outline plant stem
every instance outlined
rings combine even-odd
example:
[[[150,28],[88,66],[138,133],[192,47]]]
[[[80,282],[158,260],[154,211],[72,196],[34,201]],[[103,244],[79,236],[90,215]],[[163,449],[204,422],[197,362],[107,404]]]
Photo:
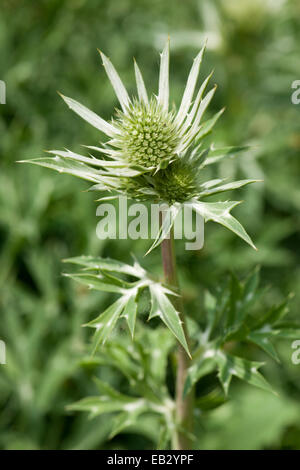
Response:
[[[190,366],[190,360],[186,352],[181,345],[178,345],[177,358],[176,393],[175,391],[176,403],[176,421],[180,428],[185,429],[187,433],[182,432],[182,430],[176,430],[173,439],[173,448],[179,450],[188,450],[192,448],[192,444],[191,440],[187,434],[193,432],[193,410],[194,394],[193,390],[185,397],[183,399],[183,389],[186,377],[188,367]],[[169,238],[162,241],[161,248],[163,269],[166,283],[175,288],[178,293],[179,287],[176,268],[176,260],[174,246],[174,234],[172,229]],[[178,312],[183,322],[183,327],[188,345],[189,343],[189,339],[187,329],[183,317],[183,303],[180,295],[172,299],[174,306]]]

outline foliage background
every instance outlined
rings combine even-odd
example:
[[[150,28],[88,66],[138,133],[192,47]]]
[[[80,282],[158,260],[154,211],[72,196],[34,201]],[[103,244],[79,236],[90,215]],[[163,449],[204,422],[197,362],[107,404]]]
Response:
[[[107,295],[90,293],[62,277],[62,258],[83,254],[110,256],[129,262],[132,251],[141,259],[148,244],[143,241],[101,241],[96,238],[96,207],[93,194],[83,193],[88,184],[66,176],[62,177],[40,168],[15,164],[16,160],[41,156],[43,150],[67,147],[75,151],[83,144],[97,145],[98,132],[69,112],[56,93],[60,90],[109,119],[116,101],[95,48],[99,48],[112,58],[131,92],[134,83],[132,57],[136,56],[149,88],[156,92],[159,50],[167,34],[171,35],[171,91],[174,102],[178,104],[191,61],[207,36],[208,47],[202,71],[202,78],[214,67],[214,79],[219,88],[210,110],[212,114],[225,105],[227,110],[215,129],[214,140],[219,146],[249,143],[255,147],[237,160],[227,161],[219,170],[221,174],[263,178],[265,182],[240,191],[245,203],[237,209],[239,217],[260,250],[256,253],[228,231],[212,224],[207,224],[205,248],[199,252],[185,252],[182,244],[178,244],[178,260],[185,301],[193,317],[200,318],[202,291],[223,281],[231,268],[241,277],[257,264],[262,266],[262,286],[267,287],[264,305],[279,302],[291,291],[295,294],[291,306],[291,314],[297,319],[300,296],[299,236],[300,220],[299,153],[300,149],[299,108],[291,103],[291,83],[299,77],[300,5],[294,0],[242,0],[190,0],[186,1],[138,0],[43,0],[36,2],[21,0],[2,0],[0,20],[0,77],[7,84],[7,104],[0,107],[0,338],[7,343],[7,365],[0,365],[0,447],[6,449],[112,449],[153,448],[153,439],[157,431],[145,422],[137,435],[133,429],[107,442],[111,421],[100,417],[90,421],[85,414],[68,414],[64,406],[96,391],[92,379],[94,375],[112,379],[122,388],[121,379],[110,370],[80,363],[90,337],[80,325],[97,314],[107,301]],[[231,401],[200,418],[202,449],[225,449],[300,448],[299,404],[300,369],[291,362],[291,342],[286,340],[277,345],[283,362],[277,366],[268,359],[264,372],[280,393],[277,398],[242,384],[234,384]],[[158,249],[143,261],[149,269],[159,270],[160,254]],[[267,359],[262,352],[256,359]]]

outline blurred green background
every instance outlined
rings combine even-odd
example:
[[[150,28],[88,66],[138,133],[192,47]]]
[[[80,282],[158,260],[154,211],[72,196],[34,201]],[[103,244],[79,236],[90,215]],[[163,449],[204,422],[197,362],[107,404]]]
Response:
[[[251,144],[253,148],[236,159],[228,161],[217,169],[217,175],[262,178],[265,182],[248,187],[233,197],[246,201],[235,211],[258,247],[257,253],[228,231],[214,224],[206,225],[204,250],[189,253],[178,243],[178,260],[185,301],[195,318],[200,314],[199,299],[204,288],[209,288],[222,281],[231,268],[241,277],[256,265],[261,265],[266,304],[280,302],[290,291],[295,293],[291,306],[291,316],[299,318],[300,196],[300,106],[291,104],[292,82],[300,77],[300,4],[294,0],[171,0],[120,0],[61,0],[30,2],[23,0],[2,0],[0,18],[0,79],[7,83],[6,104],[0,106],[0,337],[7,344],[7,365],[0,365],[0,449],[115,449],[154,448],[151,433],[126,432],[108,442],[110,419],[89,420],[85,414],[66,413],[66,405],[95,392],[91,378],[98,373],[97,369],[80,363],[90,337],[80,325],[98,313],[108,298],[103,294],[91,294],[61,276],[63,258],[84,254],[108,256],[130,262],[130,252],[134,252],[141,261],[148,244],[143,241],[101,241],[96,238],[96,207],[93,194],[82,192],[89,187],[87,183],[40,168],[16,164],[16,160],[42,156],[43,149],[67,148],[81,152],[80,144],[97,145],[99,138],[97,131],[71,113],[57,94],[56,89],[84,104],[108,119],[117,103],[97,53],[98,47],[113,60],[130,91],[134,91],[133,56],[138,60],[149,89],[157,91],[159,52],[167,35],[171,35],[171,97],[178,105],[192,59],[208,37],[208,47],[202,70],[202,79],[214,68],[214,80],[219,87],[210,110],[212,114],[226,105],[226,111],[216,127],[213,139],[217,146]],[[208,415],[203,422],[202,448],[213,449],[300,449],[300,367],[291,363],[291,341],[277,345],[283,362],[278,366],[267,360],[265,374],[280,392],[278,398],[240,384],[233,389],[232,400]],[[142,262],[152,270],[160,270],[160,254],[158,249]],[[108,369],[100,372],[104,378],[113,372]],[[259,360],[267,358],[261,353]]]

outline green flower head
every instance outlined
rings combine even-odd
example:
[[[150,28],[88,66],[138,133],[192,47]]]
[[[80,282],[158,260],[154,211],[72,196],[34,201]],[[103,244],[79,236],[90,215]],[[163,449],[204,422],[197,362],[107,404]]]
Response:
[[[156,100],[152,98],[149,103],[140,102],[136,100],[130,106],[126,113],[120,111],[118,114],[118,119],[115,124],[118,128],[119,132],[118,136],[110,143],[120,150],[120,154],[129,164],[137,164],[146,168],[161,168],[167,165],[170,160],[175,157],[179,138],[176,125],[174,123],[173,115],[163,110]]]
[[[176,160],[169,165],[166,169],[159,171],[153,180],[154,186],[158,195],[158,198],[167,202],[170,204],[177,202],[183,202],[190,199],[197,193],[197,188],[199,187],[198,174],[193,171],[193,167],[184,161],[180,160]]]
[[[92,190],[113,192],[112,197],[122,194],[134,199],[168,203],[171,213],[170,226],[164,228],[154,246],[161,242],[171,228],[180,207],[184,204],[190,204],[194,210],[203,216],[206,221],[212,220],[230,229],[252,246],[252,241],[243,228],[230,212],[239,202],[206,202],[206,197],[244,186],[257,180],[243,180],[225,184],[222,178],[203,181],[203,168],[234,154],[246,147],[203,148],[204,139],[212,130],[223,110],[218,112],[208,120],[203,122],[203,116],[215,94],[215,86],[205,93],[211,73],[198,88],[197,83],[205,45],[193,61],[179,107],[176,112],[169,107],[169,39],[161,54],[157,95],[148,96],[141,72],[135,61],[134,66],[137,91],[136,96],[130,97],[119,75],[109,59],[100,51],[105,70],[119,101],[120,107],[111,121],[106,121],[97,114],[71,98],[61,95],[69,107],[82,118],[107,136],[101,146],[88,146],[90,151],[100,153],[101,159],[92,155],[86,156],[66,150],[54,150],[49,152],[55,156],[30,160],[31,163],[44,166],[85,179],[93,183]]]

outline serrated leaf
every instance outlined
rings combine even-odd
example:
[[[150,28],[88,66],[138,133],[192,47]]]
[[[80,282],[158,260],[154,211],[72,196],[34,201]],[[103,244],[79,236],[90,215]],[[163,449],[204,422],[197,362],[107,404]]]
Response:
[[[224,226],[233,232],[249,244],[252,248],[256,249],[256,248],[251,239],[241,224],[230,213],[231,210],[241,202],[234,201],[220,202],[210,203],[206,203],[198,201],[193,201],[192,206],[196,212],[203,216],[206,222],[211,220]]]
[[[152,314],[152,317],[156,315],[160,317],[161,319],[171,331],[181,344],[189,356],[191,357],[180,318],[179,314],[165,293],[165,289],[162,285],[157,283],[154,283],[149,286],[152,299],[152,303],[154,307]]]
[[[186,380],[184,386],[184,390],[183,395],[186,396],[195,384],[204,376],[209,374],[215,370],[217,365],[216,360],[214,356],[210,357],[205,357],[199,360],[191,366],[188,370]]]
[[[260,268],[256,267],[253,271],[248,277],[244,285],[243,296],[243,302],[244,308],[249,306],[250,305],[256,300],[260,277]]]
[[[223,394],[218,387],[212,390],[208,393],[196,399],[195,403],[195,407],[201,410],[202,411],[209,411],[217,408],[222,405],[226,402],[226,399]]]
[[[137,311],[138,306],[137,299],[138,289],[134,288],[127,298],[128,298],[123,311],[122,316],[126,319],[132,338],[134,338],[135,327]]]
[[[218,120],[225,110],[225,107],[218,112],[210,119],[205,122],[204,122],[196,136],[196,142],[198,142],[210,133]]]
[[[164,214],[163,221],[159,229],[156,239],[147,252],[145,256],[149,254],[152,250],[161,244],[164,239],[168,237],[173,226],[175,222],[175,220],[181,209],[181,204],[177,203],[176,203],[169,207],[168,208]]]
[[[61,94],[60,95],[63,99],[71,110],[72,110],[82,118],[94,127],[111,137],[116,133],[116,129],[110,124],[103,119],[95,113],[86,107],[75,100]]]
[[[229,183],[214,187],[214,188],[206,190],[207,191],[202,191],[199,193],[199,197],[204,198],[202,197],[206,197],[225,192],[230,191],[241,188],[255,182],[259,182],[262,180],[248,179],[244,179],[246,180],[241,180]]]
[[[274,393],[272,388],[262,375],[258,372],[258,368],[265,364],[264,363],[251,361],[235,356],[221,352],[219,352],[217,356],[218,370],[219,368],[218,376],[221,383],[224,389],[225,393],[227,396],[232,376],[235,376],[244,381],[252,385],[267,391]]]
[[[273,345],[270,341],[270,334],[268,333],[252,332],[250,332],[247,338],[252,342],[262,349],[269,355],[278,362],[280,362],[280,360],[276,351]]]
[[[260,329],[269,325],[270,326],[275,324],[279,321],[286,316],[289,311],[288,306],[288,300],[286,300],[279,305],[273,306],[269,309],[265,315],[264,315],[255,323],[254,328],[256,330]]]
[[[95,319],[85,325],[91,327],[96,328],[96,330],[93,341],[93,355],[96,351],[98,349],[99,345],[104,344],[114,328],[117,321],[121,314],[126,302],[122,296],[115,302],[111,305],[101,314]]]
[[[123,412],[118,415],[113,419],[112,424],[112,428],[110,433],[108,437],[108,439],[112,439],[118,434],[135,423],[136,421],[136,417],[133,413]]]

